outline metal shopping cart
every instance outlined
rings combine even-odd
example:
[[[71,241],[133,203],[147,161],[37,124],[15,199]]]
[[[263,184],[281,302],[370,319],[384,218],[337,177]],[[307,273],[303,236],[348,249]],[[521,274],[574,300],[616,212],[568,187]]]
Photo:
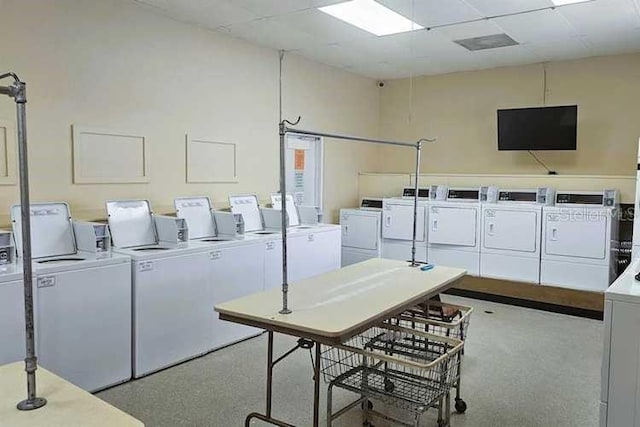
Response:
[[[443,336],[450,337],[465,341],[468,335],[470,318],[473,308],[471,307],[444,303],[439,301],[430,300],[387,320],[386,322],[411,329]],[[455,402],[455,408],[458,413],[464,413],[467,408],[467,404],[461,397],[461,387],[462,357],[458,358],[460,365],[457,370],[458,376],[455,382],[456,393]],[[460,352],[462,356],[465,352]]]
[[[321,354],[322,368],[325,380],[329,382],[327,401],[327,426],[331,426],[333,421],[354,407],[360,404],[363,410],[363,425],[371,426],[370,417],[374,416],[405,426],[418,426],[422,415],[430,408],[438,408],[438,426],[449,426],[450,414],[450,391],[458,377],[459,359],[464,344],[461,340],[403,327],[388,323],[371,328],[340,345],[331,347],[324,347]],[[373,405],[370,398],[411,412],[415,419],[410,423],[373,409]],[[359,394],[360,398],[333,413],[333,391],[336,387]]]

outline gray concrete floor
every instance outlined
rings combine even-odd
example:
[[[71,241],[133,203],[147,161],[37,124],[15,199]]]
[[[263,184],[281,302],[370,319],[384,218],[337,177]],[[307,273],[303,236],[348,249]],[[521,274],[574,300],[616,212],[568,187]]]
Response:
[[[467,413],[452,415],[452,427],[539,426],[598,426],[602,322],[500,304],[449,296],[445,296],[445,300],[475,307],[465,348],[462,394],[468,405]],[[99,397],[140,419],[148,426],[210,426],[223,427],[242,426],[247,412],[264,411],[266,335],[257,337],[141,379],[98,393]],[[309,426],[312,403],[312,368],[308,351],[299,351],[276,367],[274,382],[274,416],[298,426]],[[336,427],[362,425],[360,411],[354,409],[335,422]],[[284,352],[296,342],[293,338],[276,335],[276,352]],[[435,426],[437,417],[433,409],[422,417],[424,426]],[[349,402],[353,395],[338,391],[335,396],[336,406]],[[397,416],[403,414],[377,403],[375,408],[387,410]],[[324,383],[321,417],[324,421],[326,387]],[[386,422],[375,420],[375,427],[388,426]],[[255,426],[267,425],[256,421]]]

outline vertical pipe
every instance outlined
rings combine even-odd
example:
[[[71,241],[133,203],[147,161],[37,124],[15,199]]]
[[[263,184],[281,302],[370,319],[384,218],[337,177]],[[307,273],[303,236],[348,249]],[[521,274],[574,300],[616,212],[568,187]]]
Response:
[[[280,144],[280,185],[281,207],[282,257],[282,309],[278,312],[281,314],[290,314],[291,311],[288,307],[288,278],[287,255],[287,226],[286,203],[286,191],[285,152],[285,135],[286,131],[282,116],[282,68],[284,56],[284,52],[282,49],[279,53],[280,64],[279,71],[279,114],[280,120],[279,124]]]
[[[17,120],[20,190],[22,234],[22,247],[25,317],[26,346],[25,369],[27,376],[27,399],[18,403],[17,408],[21,410],[31,410],[39,408],[46,404],[46,399],[36,397],[36,381],[37,359],[35,352],[34,321],[32,269],[30,207],[26,124],[26,84],[17,80],[14,85],[13,95],[17,106]]]
[[[420,160],[421,156],[421,148],[422,142],[418,141],[416,144],[416,167],[415,171],[414,196],[413,227],[412,246],[411,252],[412,254],[411,262],[411,266],[414,267],[418,265],[416,261],[416,249],[417,227],[417,217],[419,189]]]

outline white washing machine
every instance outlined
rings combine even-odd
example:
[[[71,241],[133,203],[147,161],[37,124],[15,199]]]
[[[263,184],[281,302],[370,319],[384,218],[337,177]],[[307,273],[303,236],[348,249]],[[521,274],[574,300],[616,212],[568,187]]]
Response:
[[[382,227],[382,257],[406,261],[411,259],[412,242],[413,238],[414,206],[413,189],[404,189],[402,198],[383,198]],[[429,189],[420,189],[416,219],[416,262],[427,262],[427,224]]]
[[[106,209],[115,252],[130,256],[132,260],[130,274],[133,280],[133,375],[137,378],[206,353],[211,349],[210,327],[212,308],[208,302],[212,301],[209,272],[211,261],[210,249],[206,244],[200,243],[189,244],[185,219],[153,215],[148,200],[106,201]]]
[[[617,216],[618,202],[617,190],[607,190],[598,192],[558,191],[555,206],[543,208],[543,224],[541,266],[541,284],[565,287],[575,289],[602,292],[614,281],[616,273],[616,260],[615,253],[618,237],[618,220]]]
[[[342,267],[367,260],[373,258],[378,258],[382,256],[382,236],[381,232],[382,218],[382,208],[383,202],[381,198],[363,198],[359,209],[340,209],[340,223],[342,232],[341,243],[341,263]]]
[[[23,274],[22,265],[17,263],[15,257],[15,249],[13,245],[13,238],[11,232],[0,231],[0,332],[0,365],[6,364],[23,360],[26,354],[25,345],[24,289],[23,284]]]
[[[211,316],[206,325],[209,329],[210,349],[216,349],[263,333],[260,329],[220,320],[216,312],[212,309],[215,305],[255,293],[264,290],[265,247],[263,237],[249,235],[245,236],[237,235],[233,220],[227,222],[227,227],[221,220],[222,216],[234,214],[213,211],[209,197],[188,197],[175,199],[176,216],[185,219],[188,225],[190,241],[207,244],[210,258],[207,276],[209,280],[206,294],[208,299],[202,301]],[[214,220],[217,212],[218,221]]]
[[[450,188],[446,190],[446,200],[431,201],[429,208],[428,255],[429,263],[453,267],[464,268],[469,275],[478,276],[480,269],[481,229],[481,201],[486,199],[488,187],[480,188]]]
[[[496,190],[488,192],[487,203],[482,204],[482,222],[480,266],[480,277],[486,277],[533,283],[539,284],[540,280],[540,264],[542,224],[542,206],[555,203],[554,190],[547,188],[527,190]]]
[[[109,236],[106,224],[72,222],[67,203],[32,203],[31,208],[32,248],[34,276],[34,304],[36,345],[39,362],[44,367],[87,391],[95,391],[127,381],[131,378],[131,290],[130,257],[111,253],[109,247]],[[20,206],[12,206],[11,214],[18,253],[22,251]]]

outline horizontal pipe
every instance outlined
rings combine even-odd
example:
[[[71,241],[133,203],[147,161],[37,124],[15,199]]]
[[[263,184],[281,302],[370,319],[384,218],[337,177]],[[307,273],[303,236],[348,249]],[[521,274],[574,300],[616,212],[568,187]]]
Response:
[[[373,143],[390,145],[403,146],[413,148],[417,148],[419,143],[414,143],[393,141],[373,139],[354,136],[328,133],[296,129],[285,127],[285,134],[291,133],[314,136],[323,137],[333,138],[337,139]]]
[[[12,92],[12,87],[0,86],[0,94],[10,95]]]

